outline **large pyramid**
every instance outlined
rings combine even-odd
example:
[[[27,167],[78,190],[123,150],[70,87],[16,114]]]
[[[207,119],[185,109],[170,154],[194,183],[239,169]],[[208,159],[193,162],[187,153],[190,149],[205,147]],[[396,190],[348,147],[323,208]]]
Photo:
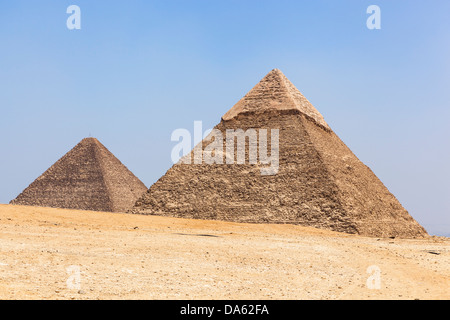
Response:
[[[385,237],[419,237],[427,235],[426,230],[415,221],[370,169],[360,161],[329,127],[322,116],[311,104],[279,70],[275,69],[265,76],[257,85],[223,116],[220,123],[214,128],[216,133],[205,138],[191,153],[180,160],[137,201],[131,212],[136,213],[203,219],[214,219],[240,222],[263,223],[290,223],[370,236]],[[279,168],[272,174],[262,174],[262,169],[267,166],[258,159],[257,163],[250,163],[249,152],[257,143],[249,137],[245,149],[245,164],[238,164],[235,158],[226,147],[227,130],[241,130],[255,129],[262,138],[261,129],[267,129],[268,154],[273,143],[271,129],[278,129]],[[199,148],[210,155],[220,155],[223,150],[226,159],[232,158],[232,164],[224,160],[222,164],[208,162],[200,158],[200,162],[194,160],[195,150]],[[211,146],[214,142],[221,146],[213,152]],[[237,153],[237,143],[233,150]],[[262,146],[260,139],[257,145]],[[186,164],[190,159],[192,164]]]
[[[96,138],[85,138],[38,178],[15,199],[10,202],[13,204],[62,208],[114,212],[125,212],[131,208],[135,202],[148,188],[136,177],[106,148]]]

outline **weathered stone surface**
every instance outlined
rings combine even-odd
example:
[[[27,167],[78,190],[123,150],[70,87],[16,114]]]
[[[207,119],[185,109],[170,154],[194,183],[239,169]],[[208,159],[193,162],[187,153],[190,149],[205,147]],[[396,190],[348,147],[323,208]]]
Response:
[[[309,102],[301,108],[291,102],[303,96],[292,86],[287,91],[285,78],[279,70],[273,70],[269,75],[226,114],[215,128],[222,132],[225,152],[226,129],[269,129],[279,129],[279,172],[274,175],[261,175],[260,168],[266,166],[261,164],[249,164],[248,145],[245,164],[191,164],[177,163],[138,200],[131,212],[189,218],[221,220],[258,223],[290,223],[370,236],[385,237],[391,236],[404,237],[419,237],[427,235],[426,231],[414,220],[369,168],[362,163],[328,126],[320,114]],[[203,151],[211,143],[207,138],[201,142]],[[193,151],[190,155],[193,160]]]
[[[286,77],[279,69],[275,69],[270,72],[253,88],[235,105],[221,118],[225,121],[230,120],[240,114],[253,113],[262,113],[266,111],[283,110],[298,110],[317,124],[330,131],[330,129],[320,112],[314,107]]]
[[[15,199],[10,204],[28,205],[61,208],[116,212],[124,212],[132,207],[138,197],[147,190],[144,184],[137,178],[108,150],[96,138],[85,138],[38,178]]]

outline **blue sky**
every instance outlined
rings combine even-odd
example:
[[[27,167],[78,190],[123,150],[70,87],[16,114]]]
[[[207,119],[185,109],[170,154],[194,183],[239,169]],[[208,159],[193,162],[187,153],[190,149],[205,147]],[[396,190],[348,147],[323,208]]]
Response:
[[[330,126],[363,162],[368,165],[410,213],[432,234],[450,235],[450,128],[448,121],[450,114],[450,2],[445,0],[421,1],[366,1],[362,0],[276,1],[82,1],[19,1],[0,1],[0,203],[7,203],[84,137],[95,136],[149,187],[172,166],[170,155],[175,142],[170,141],[171,132],[179,127],[193,130],[194,120],[202,120],[205,128],[214,126],[226,112],[271,69],[279,68],[323,115]],[[366,7],[376,3],[381,9],[381,30],[368,30]],[[66,8],[73,3],[81,8],[81,30],[68,30]]]

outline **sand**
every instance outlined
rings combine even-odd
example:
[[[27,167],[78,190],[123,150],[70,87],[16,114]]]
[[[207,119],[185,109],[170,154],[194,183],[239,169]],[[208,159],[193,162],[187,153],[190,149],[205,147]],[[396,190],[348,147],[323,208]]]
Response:
[[[6,205],[0,205],[0,299],[396,299],[450,299],[450,238],[430,237],[426,239],[408,239],[372,238],[292,225],[251,224],[183,219],[176,218]]]

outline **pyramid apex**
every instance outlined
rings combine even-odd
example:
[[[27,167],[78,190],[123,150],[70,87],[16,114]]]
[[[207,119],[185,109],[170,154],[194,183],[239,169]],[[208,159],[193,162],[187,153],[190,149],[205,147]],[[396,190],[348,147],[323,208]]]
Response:
[[[279,73],[283,74],[281,70],[277,68],[272,69],[269,73]]]
[[[104,147],[102,143],[96,138],[94,137],[85,137],[87,138],[83,138],[79,143],[79,145],[87,145],[102,146]]]
[[[80,141],[84,142],[82,141],[87,142],[98,142],[98,139],[94,137],[87,137],[85,138],[84,138]]]
[[[287,78],[278,68],[273,69],[236,104],[221,118],[225,121],[230,120],[241,114],[252,113],[261,113],[272,110],[294,110],[298,111],[323,128],[331,130],[320,113],[301,93]]]
[[[263,79],[266,77],[271,76],[269,75],[275,76],[273,75],[278,76],[285,77],[284,73],[279,69],[277,68],[272,69],[270,72],[269,71]]]

